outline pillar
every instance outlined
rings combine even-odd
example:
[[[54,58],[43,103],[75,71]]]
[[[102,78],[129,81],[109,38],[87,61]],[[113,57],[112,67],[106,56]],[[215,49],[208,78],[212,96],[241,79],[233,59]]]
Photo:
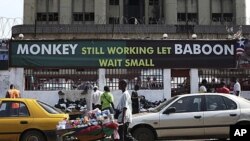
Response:
[[[171,97],[171,69],[164,69],[163,72],[163,79],[164,77],[163,82],[164,86],[162,87],[164,87],[163,94],[163,98],[170,99]]]
[[[199,89],[198,83],[199,85],[199,80],[198,69],[190,69],[190,92],[193,93],[197,93]]]

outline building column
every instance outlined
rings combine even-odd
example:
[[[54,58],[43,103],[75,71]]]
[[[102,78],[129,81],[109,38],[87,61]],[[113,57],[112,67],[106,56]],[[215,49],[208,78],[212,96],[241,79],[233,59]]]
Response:
[[[106,70],[104,69],[98,69],[98,85],[100,89],[103,89],[105,85],[106,82],[104,81],[106,80],[105,76]]]
[[[198,0],[198,10],[197,15],[198,13],[198,18],[199,22],[198,20],[199,25],[209,25],[211,20],[210,18],[211,16],[210,17],[212,10],[211,12],[210,3],[212,1],[208,0],[204,1],[205,0]]]
[[[198,83],[199,85],[199,80],[198,69],[190,69],[190,93],[197,93],[199,89]]]
[[[164,83],[163,89],[164,87],[163,94],[163,98],[170,99],[171,97],[171,69],[164,69],[163,72],[163,85]]]
[[[123,14],[124,10],[124,0],[119,0],[119,16],[120,22],[118,23],[123,24],[124,22],[123,23],[124,20],[124,12]]]
[[[37,13],[36,6],[36,1],[32,0],[25,0],[24,3],[24,7],[23,11],[25,16],[23,16],[23,24],[35,24],[36,16],[36,11]]]
[[[59,24],[71,24],[72,19],[71,21],[71,17],[72,13],[71,5],[72,7],[72,2],[68,0],[60,0],[59,3]]]
[[[94,24],[106,24],[107,22],[107,0],[95,0],[94,3],[94,17],[95,15],[94,20]]]
[[[163,3],[164,14],[165,24],[169,25],[173,25],[177,24],[177,0],[164,0]]]
[[[149,24],[149,0],[145,0],[145,22],[144,20],[145,24]]]
[[[245,0],[235,0],[235,6],[236,10],[235,8],[236,13],[235,18],[236,16],[236,25],[246,25],[246,4]]]

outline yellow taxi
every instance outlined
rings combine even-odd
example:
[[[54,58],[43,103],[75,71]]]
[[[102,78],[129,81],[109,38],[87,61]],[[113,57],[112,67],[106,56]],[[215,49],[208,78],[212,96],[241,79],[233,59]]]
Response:
[[[10,98],[0,98],[0,140],[9,141],[56,141],[56,126],[58,122],[64,119],[68,119],[69,115],[61,112],[49,105],[40,101],[35,99],[23,98],[18,98],[14,99]]]

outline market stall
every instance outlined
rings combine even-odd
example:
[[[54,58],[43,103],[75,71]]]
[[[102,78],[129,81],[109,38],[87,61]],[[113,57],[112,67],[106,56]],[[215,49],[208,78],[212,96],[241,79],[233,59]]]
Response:
[[[108,112],[110,111],[106,110],[101,112],[99,109],[94,109],[96,110],[90,111],[83,117],[85,118],[78,118],[74,120],[64,120],[59,122],[57,126],[57,130],[56,132],[58,137],[58,141],[87,141],[96,140],[116,137],[114,138],[119,138],[118,131],[118,126],[117,122],[113,119],[113,115]]]

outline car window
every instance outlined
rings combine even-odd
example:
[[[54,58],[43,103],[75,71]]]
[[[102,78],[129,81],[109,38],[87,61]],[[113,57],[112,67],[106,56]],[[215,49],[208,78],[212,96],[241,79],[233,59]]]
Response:
[[[207,95],[206,98],[206,105],[207,111],[213,111],[226,110],[227,108],[226,104],[222,96],[216,95]]]
[[[187,112],[197,112],[201,111],[201,107],[202,97],[200,96],[187,96],[189,97],[184,97],[178,100],[169,107],[174,107],[176,109],[176,113]]]
[[[23,116],[21,117],[25,116],[25,117],[30,115],[26,105],[24,103],[20,102],[19,102],[5,101],[7,102],[2,102],[0,106],[0,117],[16,117]]]
[[[178,96],[174,96],[176,97],[173,97],[170,99],[162,103],[153,109],[149,111],[153,112],[158,112],[174,101],[174,100],[178,98]]]
[[[223,97],[224,100],[227,108],[228,110],[237,109],[237,104],[232,100],[226,97]]]
[[[40,101],[37,101],[40,106],[46,111],[51,114],[56,114],[63,113],[61,112],[55,108],[51,106]]]

